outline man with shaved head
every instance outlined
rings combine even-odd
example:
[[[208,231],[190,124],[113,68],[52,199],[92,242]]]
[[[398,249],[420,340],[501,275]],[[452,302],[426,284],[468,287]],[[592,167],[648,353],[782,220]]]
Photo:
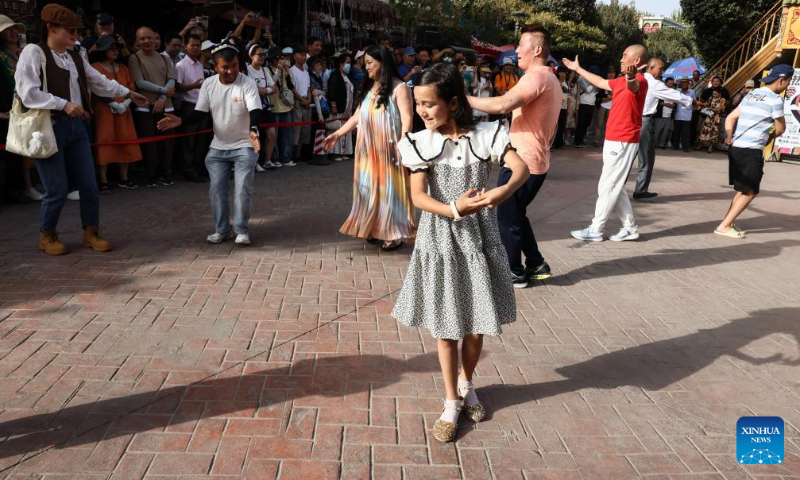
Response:
[[[581,67],[577,56],[572,60],[564,58],[562,62],[569,69],[575,71],[590,83],[600,89],[612,91],[613,101],[607,120],[606,137],[603,149],[603,167],[598,186],[598,198],[592,224],[585,229],[572,231],[570,235],[582,241],[603,242],[605,225],[612,211],[616,212],[622,224],[620,231],[609,239],[613,241],[637,240],[639,236],[631,204],[625,189],[625,185],[632,163],[638,152],[644,105],[648,89],[648,83],[639,71],[647,65],[647,49],[641,45],[631,45],[624,50],[620,63],[621,76],[612,80],[605,79],[587,71]]]
[[[656,197],[657,193],[648,191],[652,175],[655,158],[656,137],[655,132],[655,117],[659,100],[678,103],[684,106],[692,105],[692,98],[666,86],[661,80],[661,76],[665,67],[663,61],[658,58],[653,58],[648,61],[647,70],[644,75],[648,86],[642,118],[642,124],[638,156],[639,164],[636,186],[633,196],[635,200]]]
[[[172,99],[176,92],[176,76],[172,61],[157,52],[156,34],[151,28],[144,26],[137,30],[136,37],[140,49],[129,58],[128,65],[133,79],[139,92],[143,94],[149,102],[148,106],[137,108],[133,114],[138,137],[147,137],[172,134],[174,131],[159,131],[156,126],[159,120],[164,119],[164,114],[173,112]],[[174,140],[141,144],[147,178],[147,187],[152,188],[174,185],[170,177],[174,145]]]

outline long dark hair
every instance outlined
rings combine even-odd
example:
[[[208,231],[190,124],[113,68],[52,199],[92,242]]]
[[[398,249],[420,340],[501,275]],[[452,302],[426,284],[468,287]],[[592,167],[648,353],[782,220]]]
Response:
[[[457,67],[449,63],[438,63],[431,68],[426,70],[422,75],[418,86],[434,86],[437,97],[449,103],[454,97],[457,101],[457,108],[453,117],[459,129],[471,129],[477,122],[473,115],[473,111],[468,102],[463,78]]]
[[[365,56],[368,55],[377,61],[381,63],[381,76],[380,78],[381,86],[378,92],[377,106],[384,106],[388,104],[388,100],[391,95],[395,80],[402,80],[397,70],[393,53],[385,47],[380,45],[372,45],[366,49]],[[360,105],[363,100],[372,88],[375,82],[367,74],[362,80],[356,98],[356,105]]]

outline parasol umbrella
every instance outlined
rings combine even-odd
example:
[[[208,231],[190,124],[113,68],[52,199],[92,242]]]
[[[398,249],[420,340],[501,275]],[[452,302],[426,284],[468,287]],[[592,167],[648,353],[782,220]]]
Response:
[[[691,78],[694,71],[698,70],[701,75],[706,74],[706,70],[701,63],[700,60],[695,57],[688,57],[672,63],[664,72],[662,77],[666,78],[671,77],[677,80],[684,78]]]

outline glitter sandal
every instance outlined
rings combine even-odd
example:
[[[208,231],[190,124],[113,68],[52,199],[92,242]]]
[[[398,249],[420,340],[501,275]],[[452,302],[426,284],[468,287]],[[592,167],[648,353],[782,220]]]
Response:
[[[484,420],[486,416],[486,412],[485,407],[481,401],[473,405],[463,404],[463,409],[466,417],[472,421],[478,423]],[[463,403],[466,396],[466,392],[463,396],[459,396],[459,398]],[[474,390],[474,387],[471,386],[466,389],[468,390]],[[459,385],[459,394],[462,388]]]
[[[455,438],[458,425],[457,423],[447,422],[439,418],[435,423],[432,429],[432,433],[434,438],[443,443],[452,442]],[[443,409],[452,409],[460,412],[463,408],[454,406],[448,406],[446,402]]]

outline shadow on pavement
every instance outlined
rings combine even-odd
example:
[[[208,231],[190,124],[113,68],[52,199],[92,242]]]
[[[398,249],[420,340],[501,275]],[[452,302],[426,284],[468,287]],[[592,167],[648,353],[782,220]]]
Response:
[[[354,355],[302,360],[291,365],[244,375],[225,373],[187,385],[177,386],[68,407],[59,411],[0,422],[0,437],[6,440],[0,444],[0,459],[35,452],[52,447],[70,447],[152,430],[163,430],[165,427],[245,411],[253,412],[244,417],[255,417],[259,409],[306,397],[342,397],[368,391],[373,381],[382,385],[399,383],[408,372],[425,373],[439,371],[438,356],[434,353],[401,360],[379,355]],[[17,463],[6,468],[13,468]]]
[[[775,334],[793,336],[796,343],[800,346],[800,308],[777,308],[753,312],[748,316],[711,329],[704,329],[680,337],[662,340],[597,356],[583,362],[559,368],[554,370],[566,379],[555,381],[517,386],[494,386],[481,389],[484,396],[489,399],[489,410],[496,411],[508,406],[586,389],[612,389],[628,386],[653,391],[661,390],[702,370],[724,355],[755,365],[777,364],[795,367],[800,366],[800,351],[796,359],[788,359],[778,353],[765,358],[757,358],[739,351],[753,341]]]
[[[727,263],[732,261],[765,259],[778,256],[784,248],[790,248],[800,245],[800,240],[791,240],[786,239],[757,243],[741,243],[724,247],[713,247],[701,249],[667,249],[655,254],[629,257],[603,261],[591,264],[554,277],[543,282],[545,285],[566,286],[574,285],[585,279],[605,278],[666,270],[676,270],[710,266]]]

